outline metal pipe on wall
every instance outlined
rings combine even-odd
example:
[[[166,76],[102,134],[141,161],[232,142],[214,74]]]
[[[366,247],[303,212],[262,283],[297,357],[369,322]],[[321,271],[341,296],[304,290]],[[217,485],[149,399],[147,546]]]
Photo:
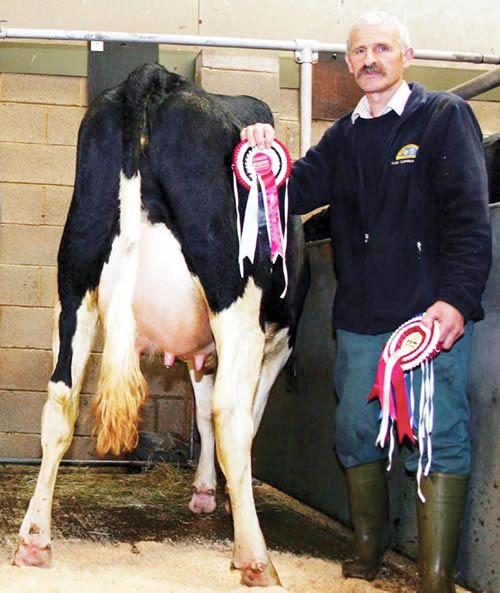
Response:
[[[295,51],[295,60],[300,66],[300,81],[299,85],[300,91],[300,152],[303,156],[311,145],[312,99],[312,64],[318,62],[318,53],[311,49],[315,42],[312,40],[296,40],[299,45],[303,46],[303,49]]]
[[[0,24],[0,38],[63,40],[98,41],[148,42],[171,45],[183,45],[281,50],[286,51],[299,51],[307,47],[313,52],[331,52],[345,53],[345,44],[333,44],[320,42],[313,40],[272,40],[252,38],[235,38],[229,37],[169,35],[150,33],[105,32],[74,30],[11,28],[5,26],[4,20]],[[500,56],[495,54],[488,54],[467,52],[432,50],[418,50],[414,51],[417,59],[459,62],[468,62],[482,64],[500,64]]]
[[[492,89],[500,85],[500,68],[496,68],[490,72],[485,73],[468,81],[449,89],[449,92],[456,94],[466,100]]]
[[[312,62],[307,62],[305,61],[300,64],[300,152],[303,156],[311,145],[312,132],[310,123],[312,119]]]
[[[0,27],[0,39],[34,39],[84,41],[113,41],[131,43],[153,43],[169,45],[190,46],[201,46],[252,49],[278,50],[287,51],[299,51],[309,46],[312,51],[339,52],[345,51],[345,44],[334,44],[324,43],[313,40],[276,40],[268,39],[204,36],[170,35],[151,33],[104,32],[77,30],[7,28],[3,20],[4,25]]]
[[[296,56],[301,56],[300,108],[301,132],[301,154],[305,154],[311,144],[312,84],[312,56],[318,52],[345,53],[345,44],[333,44],[323,43],[313,40],[268,40],[252,38],[233,38],[227,37],[168,35],[152,33],[100,32],[91,31],[46,29],[6,28],[6,21],[0,21],[0,39],[34,39],[95,41],[146,42],[170,45],[180,45],[275,50],[296,52]],[[469,62],[481,64],[500,64],[500,56],[493,54],[472,53],[453,51],[425,50],[415,50],[415,57],[419,59],[458,62]],[[310,54],[311,62],[307,61]]]

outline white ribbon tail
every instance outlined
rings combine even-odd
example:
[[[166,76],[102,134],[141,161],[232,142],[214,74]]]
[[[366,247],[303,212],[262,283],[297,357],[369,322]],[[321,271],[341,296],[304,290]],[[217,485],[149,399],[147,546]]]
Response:
[[[283,257],[283,272],[285,283],[284,289],[279,298],[284,298],[287,292],[288,284],[288,275],[286,261],[287,242],[288,228],[288,179],[286,179],[285,186],[284,214],[284,222],[285,226],[283,240],[283,248],[284,252]]]
[[[390,471],[392,466],[392,459],[395,446],[395,437],[394,433],[395,429],[394,424],[394,422],[391,418],[390,437],[390,443],[388,455],[388,465],[386,469],[388,471]]]
[[[418,495],[421,501],[425,503],[425,497],[421,489],[421,479],[423,471],[422,462],[422,457],[424,446],[424,435],[425,423],[424,418],[425,396],[425,385],[424,387],[425,379],[424,373],[425,366],[422,362],[421,369],[421,384],[420,395],[419,412],[418,435],[419,455],[419,459],[416,478],[417,482]]]
[[[409,370],[410,376],[410,424],[414,435],[415,433],[415,404],[414,389],[413,380],[414,376],[413,373],[413,369]]]
[[[433,399],[434,387],[434,376],[433,361],[428,362],[426,395],[427,401],[426,429],[427,437],[427,462],[423,475],[428,476],[430,471],[432,460],[432,446],[431,437],[433,429],[434,411]]]
[[[287,177],[285,184],[284,210],[284,236],[283,240],[284,250],[286,256],[287,245],[288,223],[289,196],[288,195],[288,179]]]
[[[287,292],[288,284],[288,274],[287,270],[286,261],[284,257],[283,260],[283,272],[285,284],[284,288],[281,294],[280,293],[280,297],[282,300],[285,296]]]
[[[428,476],[431,468],[432,460],[432,444],[431,437],[433,428],[434,410],[433,402],[434,386],[434,375],[433,362],[424,361],[421,365],[421,371],[422,379],[420,396],[418,437],[419,449],[419,460],[417,472],[418,495],[422,502],[425,502],[425,497],[421,489],[421,482],[422,476]],[[424,469],[423,464],[424,453],[427,455],[427,461]]]
[[[239,250],[241,249],[241,225],[239,209],[239,196],[237,180],[236,176],[233,169],[233,187],[235,203],[236,213],[236,220],[238,240]],[[240,274],[243,278],[243,262],[239,260]]]
[[[243,278],[243,261],[246,256],[252,264],[254,259],[258,234],[258,193],[257,182],[255,179],[252,184],[249,192],[241,234],[240,242],[239,257],[240,273]]]

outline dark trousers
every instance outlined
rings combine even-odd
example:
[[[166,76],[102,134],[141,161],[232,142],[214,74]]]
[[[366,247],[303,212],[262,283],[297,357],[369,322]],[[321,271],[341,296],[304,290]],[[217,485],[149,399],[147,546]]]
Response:
[[[391,333],[375,335],[362,335],[337,329],[336,342],[335,385],[339,402],[336,417],[336,450],[342,464],[347,468],[385,459],[388,453],[388,447],[382,448],[375,445],[380,426],[380,406],[378,401],[367,402],[373,384],[380,355],[385,344]],[[434,360],[434,419],[432,435],[432,456],[431,471],[452,474],[470,474],[470,462],[469,406],[467,398],[467,386],[470,345],[473,325],[470,321],[466,326],[465,334],[448,352],[442,351]],[[413,370],[413,389],[415,397],[415,421],[417,427],[421,377],[421,372],[418,368]],[[408,471],[416,471],[419,455],[417,444],[405,461]],[[407,372],[406,379],[408,389],[410,385],[410,376]]]

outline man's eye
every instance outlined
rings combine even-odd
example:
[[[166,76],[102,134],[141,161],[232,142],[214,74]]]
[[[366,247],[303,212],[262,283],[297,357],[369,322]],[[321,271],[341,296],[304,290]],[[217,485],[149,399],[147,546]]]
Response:
[[[358,48],[354,50],[355,55],[362,55],[365,51],[365,49],[363,48]]]
[[[384,52],[389,50],[388,46],[382,45],[377,47],[379,52]]]

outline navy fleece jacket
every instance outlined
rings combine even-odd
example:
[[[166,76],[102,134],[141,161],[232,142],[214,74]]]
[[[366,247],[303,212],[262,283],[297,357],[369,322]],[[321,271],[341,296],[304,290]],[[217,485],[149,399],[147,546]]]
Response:
[[[489,221],[487,180],[480,128],[470,107],[461,99],[451,94],[428,92],[420,85],[413,82],[411,95],[388,140],[378,184],[366,187],[358,150],[370,151],[370,143],[363,144],[348,113],[327,130],[319,144],[294,164],[289,185],[290,211],[299,215],[329,203],[332,241],[337,278],[337,287],[333,310],[333,327],[364,334],[374,334],[391,331],[414,315],[422,312],[438,299],[455,306],[467,320],[480,320],[483,316],[480,301],[491,263],[491,237]],[[376,207],[366,207],[373,201]]]

